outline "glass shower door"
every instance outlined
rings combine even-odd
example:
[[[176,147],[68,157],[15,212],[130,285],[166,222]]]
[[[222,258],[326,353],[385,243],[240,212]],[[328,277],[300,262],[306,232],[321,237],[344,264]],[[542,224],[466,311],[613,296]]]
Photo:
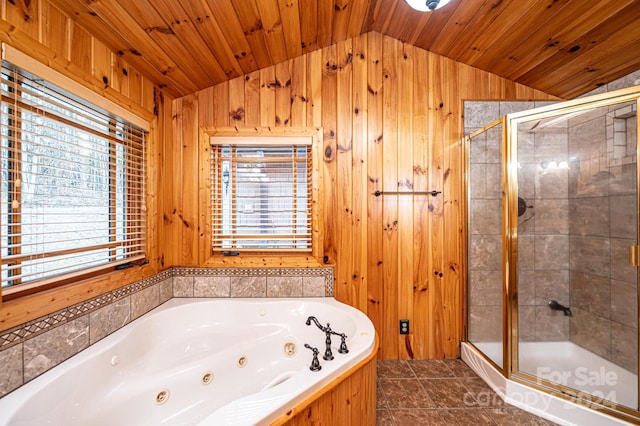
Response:
[[[517,119],[517,295],[517,370],[534,376],[539,383],[603,406],[621,405],[633,409],[638,409],[638,270],[629,263],[629,248],[638,245],[637,101],[560,110],[556,114],[545,113]]]

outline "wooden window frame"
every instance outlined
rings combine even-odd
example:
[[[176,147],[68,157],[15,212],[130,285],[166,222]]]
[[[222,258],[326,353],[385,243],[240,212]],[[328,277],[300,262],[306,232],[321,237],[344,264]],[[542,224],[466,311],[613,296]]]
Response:
[[[322,218],[321,179],[320,167],[322,156],[322,128],[295,127],[207,127],[200,129],[200,150],[203,166],[200,170],[199,182],[200,204],[199,219],[201,229],[205,230],[200,236],[199,254],[201,266],[206,267],[235,266],[252,267],[315,267],[323,265],[323,242],[321,228]],[[268,139],[278,140],[281,146],[283,137],[293,141],[297,138],[311,139],[311,180],[312,184],[311,199],[311,233],[312,243],[311,252],[289,251],[276,253],[268,251],[251,251],[243,252],[238,256],[224,256],[221,252],[214,253],[212,247],[212,217],[211,146],[211,138],[258,138],[267,145]]]

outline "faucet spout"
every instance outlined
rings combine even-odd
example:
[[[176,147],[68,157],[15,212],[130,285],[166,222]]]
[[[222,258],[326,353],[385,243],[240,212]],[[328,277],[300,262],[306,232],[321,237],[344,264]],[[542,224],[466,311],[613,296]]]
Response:
[[[326,331],[325,327],[323,327],[315,316],[309,316],[306,321],[306,325],[311,325],[311,321],[313,321],[318,328],[322,331],[324,332]]]
[[[553,310],[558,310],[563,311],[565,316],[572,316],[572,313],[569,307],[565,307],[555,300],[551,300],[548,302],[548,306]]]

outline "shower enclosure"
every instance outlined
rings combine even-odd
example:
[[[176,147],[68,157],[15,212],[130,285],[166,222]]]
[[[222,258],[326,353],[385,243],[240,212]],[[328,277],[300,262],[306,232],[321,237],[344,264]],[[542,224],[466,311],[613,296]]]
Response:
[[[640,86],[506,115],[467,137],[467,215],[468,219],[467,342],[506,379],[619,418],[638,422],[638,291],[638,124],[637,115]]]

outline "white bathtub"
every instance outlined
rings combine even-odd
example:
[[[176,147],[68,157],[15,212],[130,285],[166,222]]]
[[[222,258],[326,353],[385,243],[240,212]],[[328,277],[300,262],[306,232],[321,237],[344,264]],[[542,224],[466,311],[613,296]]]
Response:
[[[372,323],[358,310],[329,298],[301,299],[173,299],[164,304],[6,396],[0,400],[0,425],[192,425],[244,425],[267,424],[283,415],[303,400],[369,355],[374,347],[375,333]],[[324,326],[329,321],[333,330],[347,335],[348,354],[338,354],[340,338],[333,335],[332,348],[335,359],[329,362],[322,359],[325,349],[325,334],[313,324],[307,326],[304,321],[313,314]],[[305,342],[318,348],[321,371],[311,372],[312,351],[304,347]],[[292,356],[284,352],[286,344],[297,349]]]

